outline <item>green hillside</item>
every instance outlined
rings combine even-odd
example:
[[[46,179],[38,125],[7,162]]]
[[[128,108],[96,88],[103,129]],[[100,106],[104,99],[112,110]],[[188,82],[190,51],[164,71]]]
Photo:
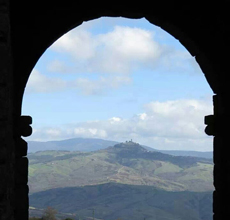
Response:
[[[60,151],[43,151],[29,154],[29,181],[30,193],[32,193],[60,187],[74,187],[88,185],[95,185],[109,182],[136,185],[153,186],[159,189],[170,191],[193,191],[200,192],[213,190],[213,165],[210,159],[192,157],[174,156],[153,151],[151,152],[142,147],[138,144],[132,142],[128,142],[115,145],[105,149],[92,152]]]
[[[78,151],[87,152],[94,151],[106,148],[109,146],[112,146],[118,143],[118,142],[100,139],[94,138],[73,138],[64,140],[56,141],[49,141],[45,142],[33,141],[28,141],[28,149],[29,153],[33,153],[38,151],[53,150],[61,150],[74,151]]]
[[[52,206],[60,212],[76,214],[76,216],[86,217],[85,216],[92,217],[92,210],[95,210],[95,218],[106,220],[115,220],[119,218],[123,220],[138,220],[142,219],[151,220],[212,220],[212,192],[190,192],[186,191],[180,192],[171,192],[158,189],[152,186],[140,186],[112,183],[98,185],[77,187],[60,188],[48,190],[30,195],[30,205],[37,208],[43,209],[48,206]]]
[[[118,144],[118,142],[113,141],[94,138],[73,138],[69,139],[56,141],[48,141],[44,142],[34,141],[28,141],[28,151],[29,153],[33,153],[39,151],[55,150],[57,151],[61,150],[68,151],[75,151],[88,152],[100,150],[116,144]],[[197,157],[213,159],[213,152],[201,152],[197,151],[177,150],[161,150],[146,146],[142,145],[146,150],[151,151],[155,151],[160,152],[166,154],[177,156],[190,156]]]

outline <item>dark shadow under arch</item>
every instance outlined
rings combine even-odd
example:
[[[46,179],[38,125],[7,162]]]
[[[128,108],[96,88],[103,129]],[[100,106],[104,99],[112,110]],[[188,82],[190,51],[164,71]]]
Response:
[[[18,121],[21,115],[21,107],[24,90],[26,83],[33,68],[40,57],[49,46],[66,32],[79,25],[83,22],[104,16],[120,16],[130,18],[140,18],[144,17],[155,25],[162,28],[180,41],[196,59],[213,91],[218,95],[214,97],[214,116],[205,119],[210,129],[209,135],[214,135],[214,185],[216,189],[213,194],[214,202],[213,208],[215,220],[227,219],[230,217],[228,200],[230,195],[230,191],[229,187],[230,181],[227,174],[229,173],[229,160],[227,152],[229,143],[229,138],[228,129],[224,128],[226,124],[230,124],[229,107],[228,102],[230,93],[228,76],[229,68],[228,64],[229,60],[225,53],[227,48],[229,48],[229,35],[228,6],[226,2],[203,4],[203,7],[199,1],[187,2],[183,5],[180,1],[161,1],[145,3],[136,2],[131,4],[124,2],[121,4],[111,2],[105,3],[98,2],[94,5],[87,2],[69,1],[71,2],[59,2],[52,0],[49,3],[40,1],[35,4],[31,1],[30,3],[17,1],[10,1],[10,20],[11,42],[13,65],[13,79],[9,82],[13,84],[13,106],[10,113],[12,118],[14,130],[11,131],[16,146],[22,146],[19,140],[21,135],[17,130],[18,126]],[[21,219],[22,215],[26,217],[27,203],[22,207],[21,202],[16,202],[15,207],[16,210],[15,219]],[[25,198],[28,194],[26,186],[15,190],[16,197],[22,194]],[[26,165],[22,169],[26,174]],[[28,120],[21,123],[28,124]],[[17,169],[14,173],[18,174]]]
[[[22,73],[17,75],[17,82],[20,81],[20,85],[16,85],[20,91],[17,95],[18,100],[22,100],[24,90],[30,74],[35,65],[46,49],[50,46],[59,38],[66,33],[84,22],[102,17],[120,17],[136,19],[137,18],[144,18],[151,23],[161,28],[180,41],[180,42],[189,52],[193,56],[195,56],[197,61],[205,75],[208,82],[214,92],[217,91],[216,85],[212,83],[214,79],[212,67],[211,63],[205,53],[202,52],[202,49],[199,44],[191,33],[189,25],[183,26],[179,21],[189,18],[185,16],[179,16],[175,13],[171,14],[166,11],[161,13],[161,9],[155,14],[151,14],[147,9],[142,9],[126,8],[124,11],[123,8],[115,9],[110,7],[104,8],[95,8],[95,10],[88,10],[78,15],[75,8],[66,8],[65,13],[62,13],[58,10],[54,11],[54,16],[51,17],[48,12],[44,15],[40,16],[33,14],[34,19],[30,25],[33,29],[24,26],[25,30],[20,30],[16,27],[16,32],[24,33],[24,35],[18,37],[22,39],[15,39],[15,41],[21,41],[20,45],[16,45],[15,56],[19,57],[21,58],[15,61],[16,70]],[[17,106],[19,111],[22,106]],[[184,27],[188,28],[185,31]],[[196,26],[192,28],[196,29]],[[23,45],[27,45],[24,48]],[[166,18],[170,17],[170,19]]]

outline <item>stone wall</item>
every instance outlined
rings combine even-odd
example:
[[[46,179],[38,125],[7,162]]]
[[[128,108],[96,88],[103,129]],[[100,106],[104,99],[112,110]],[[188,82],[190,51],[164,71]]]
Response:
[[[1,0],[0,3],[0,219],[5,220],[14,220],[14,209],[15,205],[14,200],[15,193],[14,188],[14,151],[13,130],[12,99],[13,80],[12,79],[11,46],[10,31],[9,8],[8,1]]]
[[[28,172],[27,143],[20,137],[30,135],[32,131],[31,124],[33,118],[26,116],[21,116],[21,107],[23,94],[30,72],[43,52],[58,38],[69,30],[85,21],[102,16],[122,16],[132,18],[146,17],[149,21],[163,28],[179,40],[190,52],[195,57],[214,92],[214,114],[206,118],[205,123],[207,124],[206,133],[214,136],[214,182],[215,190],[213,195],[214,201],[213,209],[214,213],[214,220],[230,219],[230,204],[229,200],[230,192],[230,160],[228,154],[230,116],[229,101],[230,91],[228,75],[229,69],[228,65],[229,59],[229,37],[230,23],[228,17],[228,7],[222,2],[213,4],[210,2],[202,8],[200,1],[193,1],[181,6],[181,1],[158,1],[148,5],[138,3],[130,5],[124,2],[121,6],[110,3],[106,5],[99,1],[91,8],[87,2],[79,4],[78,1],[62,2],[50,0],[51,6],[46,2],[40,1],[27,3],[26,1],[12,0],[0,0],[0,220],[15,220],[28,219]]]

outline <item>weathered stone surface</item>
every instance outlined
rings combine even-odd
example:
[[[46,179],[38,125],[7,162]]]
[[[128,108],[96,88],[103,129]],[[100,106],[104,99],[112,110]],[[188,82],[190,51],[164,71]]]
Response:
[[[20,123],[22,127],[25,126],[32,124],[32,117],[31,116],[27,116],[23,115],[21,116],[20,117]]]
[[[210,136],[214,136],[215,134],[215,128],[214,124],[209,124],[211,125],[206,126],[205,131],[206,134]]]
[[[27,137],[31,135],[32,134],[32,130],[33,131],[31,126],[29,126],[21,128],[21,134],[23,137]]]
[[[0,41],[0,69],[1,71],[2,67],[4,68],[8,65],[9,61],[9,52],[7,47],[4,43],[3,45]]]
[[[2,100],[6,99],[7,101],[9,90],[8,92],[8,88],[6,86],[2,85],[1,87],[0,85],[0,99]]]
[[[207,115],[209,116],[205,116],[204,121],[204,123],[205,125],[214,124],[215,120],[215,119],[214,115]]]
[[[3,144],[5,143],[3,143],[0,148],[0,165],[5,164],[6,164],[7,158],[7,152],[6,145]]]
[[[221,161],[221,151],[222,151],[220,146],[223,146],[223,139],[220,137],[214,137],[213,143],[214,147],[214,155],[213,160],[214,164],[220,163]]]
[[[16,179],[15,177],[16,181],[16,185],[25,184],[27,184],[28,180],[28,158],[24,157],[21,158],[16,160]]]
[[[59,2],[51,0],[52,8],[52,16],[50,16],[50,7],[42,2],[38,2],[34,8],[34,3],[29,4],[23,1],[18,1],[0,0],[0,86],[13,85],[13,90],[8,92],[14,95],[13,99],[8,95],[6,91],[0,91],[1,100],[0,101],[0,140],[16,141],[22,135],[28,136],[32,130],[28,123],[21,131],[14,133],[14,129],[8,126],[9,120],[16,122],[12,119],[20,116],[21,103],[22,97],[17,94],[22,94],[30,73],[34,65],[45,50],[50,45],[64,33],[83,21],[93,19],[102,16],[126,16],[131,18],[146,17],[153,23],[155,23],[170,33],[186,46],[196,59],[205,75],[208,82],[215,93],[223,95],[220,99],[214,98],[214,102],[218,103],[214,108],[214,115],[218,115],[217,121],[217,127],[210,129],[208,133],[214,135],[218,135],[214,139],[214,158],[215,168],[214,175],[216,191],[214,197],[214,220],[230,219],[229,208],[229,203],[223,200],[229,191],[229,165],[225,155],[228,151],[229,141],[227,137],[229,134],[229,129],[223,129],[223,126],[229,125],[230,121],[227,117],[230,93],[228,74],[229,76],[228,50],[230,42],[229,39],[229,30],[230,22],[228,16],[228,2],[224,1],[216,2],[208,5],[208,10],[201,7],[200,1],[190,3],[183,5],[178,1],[163,1],[156,1],[153,8],[152,2],[146,3],[137,2],[135,6],[124,1],[121,6],[116,3],[110,4],[105,4],[99,1],[95,7],[90,7],[88,2],[81,2],[81,8],[78,1],[74,1],[70,4],[66,2]],[[13,181],[14,177],[14,173],[13,169],[15,161],[13,156],[15,152],[8,157],[10,165],[7,173],[6,168],[2,168],[0,172],[5,178],[8,184],[7,197],[0,193],[0,212],[1,220],[19,220],[28,218],[28,191],[24,185],[21,190],[16,190],[17,201],[14,203],[12,193],[14,189]],[[15,149],[17,159],[25,155],[25,143],[20,144],[14,148],[12,144],[8,142],[7,153],[3,149],[2,154],[8,154]],[[22,183],[26,182],[25,173],[26,161],[22,160],[19,163],[22,170],[18,172],[22,178],[18,183]],[[15,66],[11,66],[10,61],[11,55]],[[14,78],[11,78],[11,67],[14,71]],[[13,54],[11,54],[10,49],[13,45]],[[10,108],[9,104],[9,99],[13,104]],[[220,120],[220,115],[224,115],[223,120]],[[2,188],[3,181],[0,181],[0,188]],[[17,123],[13,126],[19,129]],[[8,13],[10,4],[11,14]],[[4,147],[4,145],[0,142],[0,147]],[[15,210],[15,213],[12,212],[12,206]],[[225,138],[220,136],[225,134]]]
[[[16,187],[15,194],[16,199],[15,202],[15,219],[17,220],[24,219],[28,219],[28,215],[29,199],[28,197],[29,189],[27,185],[19,185]]]
[[[18,139],[17,139],[15,148],[16,154],[16,158],[20,158],[23,157],[27,155],[28,145],[26,141],[21,138],[20,138]]]
[[[5,134],[5,128],[4,124],[1,124],[1,121],[5,121],[7,118],[7,110],[8,110],[7,106],[7,102],[3,100],[0,99],[0,106],[2,106],[0,109],[0,128],[4,129],[0,131],[0,139],[2,135],[1,134],[1,133]]]
[[[5,144],[5,140],[4,142],[6,135],[6,122],[0,118],[0,142],[3,147]],[[1,116],[1,112],[0,110],[0,114]]]
[[[18,134],[19,136],[23,136],[26,137],[31,135],[32,133],[32,127],[30,125],[32,122],[32,117],[30,116],[21,116],[19,117],[18,126]]]
[[[6,10],[6,7],[0,5],[0,10],[3,10],[0,14],[0,31],[4,33],[8,33],[9,29],[9,18],[7,13],[6,13],[4,13],[7,12]],[[4,9],[5,11],[6,12],[4,12]]]

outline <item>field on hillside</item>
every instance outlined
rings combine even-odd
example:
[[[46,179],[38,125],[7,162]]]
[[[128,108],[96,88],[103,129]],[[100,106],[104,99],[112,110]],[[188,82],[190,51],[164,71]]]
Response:
[[[106,184],[103,184],[91,186],[78,187],[58,188],[36,193],[30,196],[30,205],[39,208],[45,208],[48,206],[52,206],[60,212],[76,214],[78,216],[85,216],[92,217],[92,210],[95,210],[95,217],[104,220],[115,220],[119,218],[123,220],[137,220],[141,219],[152,220],[168,220],[212,220],[212,192],[205,192],[201,193],[195,192],[170,192],[157,189],[151,186],[138,186],[113,183]]]
[[[154,151],[149,151],[138,144],[132,142],[117,144],[112,147],[89,152],[71,151],[42,151],[29,154],[29,171],[30,205],[36,209],[30,210],[30,213],[39,213],[48,206],[52,206],[59,211],[59,216],[81,216],[83,220],[92,218],[92,210],[95,210],[95,219],[110,220],[116,220],[119,218],[123,220],[140,220],[140,219],[151,220],[212,220],[212,204],[213,178],[213,164],[211,159],[183,156],[174,156]]]
[[[81,152],[51,151],[46,151],[34,153],[29,155],[29,179],[30,193],[32,193],[54,188],[63,187],[69,187],[114,182],[135,185],[150,185],[162,189],[170,191],[208,191],[213,190],[212,178],[213,164],[208,160],[184,157],[179,157],[153,152],[142,152],[136,151],[127,153],[124,149],[108,149],[85,153]]]

